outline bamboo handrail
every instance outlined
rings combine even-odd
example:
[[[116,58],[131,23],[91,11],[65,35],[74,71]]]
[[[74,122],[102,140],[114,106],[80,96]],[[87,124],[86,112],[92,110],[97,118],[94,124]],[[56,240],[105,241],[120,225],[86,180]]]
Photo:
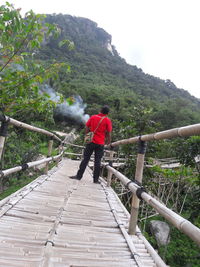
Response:
[[[24,128],[28,130],[34,131],[39,133],[44,134],[60,142],[62,142],[62,140],[53,133],[43,129],[27,124],[11,118],[7,116],[0,116],[0,121],[4,121],[8,122],[13,125],[17,127]]]
[[[188,236],[200,246],[200,229],[182,217],[171,210],[154,198],[147,193],[143,191],[142,193],[141,191],[141,198],[151,206],[161,215],[168,221],[170,222],[178,229]],[[141,188],[140,187],[121,173],[110,166],[106,165],[106,168],[116,176],[124,185],[128,187],[129,190],[135,194],[136,194],[137,189]]]
[[[72,143],[64,142],[64,145],[68,145],[81,148],[85,148],[85,146],[83,146],[77,145]]]
[[[175,128],[164,131],[154,133],[145,135],[138,136],[127,139],[120,140],[112,143],[107,147],[112,146],[112,147],[124,144],[129,144],[139,142],[140,140],[142,141],[146,141],[159,140],[168,139],[176,137],[186,137],[194,135],[200,135],[200,123],[198,124],[196,124],[182,127],[178,128]]]
[[[59,155],[51,157],[46,158],[41,160],[30,162],[25,164],[25,169],[31,168],[42,164],[48,162],[55,161],[60,158],[63,154],[63,152],[59,154]],[[0,177],[4,177],[9,175],[13,173],[19,172],[19,171],[23,170],[23,164],[22,166],[18,166],[5,170],[1,171],[0,173]]]

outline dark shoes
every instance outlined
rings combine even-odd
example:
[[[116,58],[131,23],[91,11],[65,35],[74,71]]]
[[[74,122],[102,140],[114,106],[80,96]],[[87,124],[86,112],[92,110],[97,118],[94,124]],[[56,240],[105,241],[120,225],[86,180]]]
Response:
[[[80,180],[76,175],[74,176],[69,176],[70,179],[79,180]],[[95,184],[102,184],[98,181],[94,181]]]
[[[70,179],[80,180],[76,175],[74,176],[69,176]]]

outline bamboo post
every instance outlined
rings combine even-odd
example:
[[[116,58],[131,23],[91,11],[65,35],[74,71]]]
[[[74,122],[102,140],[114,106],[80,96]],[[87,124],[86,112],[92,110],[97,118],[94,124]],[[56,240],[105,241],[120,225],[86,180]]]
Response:
[[[6,119],[3,121],[2,122],[0,130],[0,160],[1,160],[3,153],[4,146],[6,137],[7,136],[7,132],[9,121],[6,121]]]
[[[137,182],[140,184],[142,183],[143,173],[144,164],[144,160],[146,148],[146,142],[140,140],[139,142],[137,159],[136,163],[135,180]],[[136,233],[136,229],[138,217],[139,205],[140,200],[139,199],[134,193],[132,196],[131,210],[131,214],[129,224],[129,229],[128,231],[130,235],[134,235]]]
[[[105,152],[104,154],[101,161],[101,165],[102,169],[101,167],[101,172],[100,177],[103,177],[104,176],[105,162]]]
[[[53,143],[53,139],[50,139],[48,143],[48,152],[47,157],[50,157],[52,153]],[[47,162],[46,165],[45,170],[45,174],[47,174],[49,169],[49,162]]]
[[[108,171],[107,182],[107,186],[109,187],[111,185],[112,173],[111,171]],[[114,151],[110,151],[109,160],[109,166],[112,166],[113,160]]]
[[[0,136],[0,160],[1,160],[3,152],[3,150],[5,142],[5,137],[4,136]]]
[[[61,143],[58,148],[58,149],[60,155],[63,150],[63,146]],[[60,161],[60,157],[58,157],[56,161],[56,165],[58,168],[58,165]],[[63,154],[62,153],[62,155],[63,155]],[[62,156],[61,155],[61,157],[62,157]]]
[[[113,168],[109,166],[105,167],[112,172],[119,180],[135,194],[137,194],[138,189],[139,190],[138,195],[140,195],[143,200],[152,207],[161,215],[168,221],[174,225],[175,227],[188,236],[200,246],[200,229],[184,218],[174,212],[161,203],[150,195],[141,189],[141,187],[135,183],[130,180],[125,176],[118,171]]]

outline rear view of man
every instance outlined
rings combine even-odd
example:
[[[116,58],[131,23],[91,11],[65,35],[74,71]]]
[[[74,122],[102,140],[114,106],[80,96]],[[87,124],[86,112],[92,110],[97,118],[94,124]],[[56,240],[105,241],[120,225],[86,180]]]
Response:
[[[82,177],[92,154],[94,152],[95,159],[94,163],[93,182],[95,183],[99,183],[98,178],[99,180],[101,161],[101,159],[103,155],[104,148],[104,144],[110,145],[111,141],[111,137],[112,125],[111,121],[107,116],[109,112],[109,107],[107,106],[103,106],[99,114],[91,116],[89,120],[87,121],[86,126],[86,135],[89,131],[94,132],[94,135],[92,139],[91,143],[87,144],[84,151],[84,156],[82,161],[79,167],[79,169],[76,175],[69,177],[72,179],[81,180]]]

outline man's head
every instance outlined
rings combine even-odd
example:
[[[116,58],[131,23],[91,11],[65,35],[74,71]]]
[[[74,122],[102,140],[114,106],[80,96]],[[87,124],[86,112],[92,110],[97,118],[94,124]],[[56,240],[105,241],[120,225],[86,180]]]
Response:
[[[104,114],[108,114],[110,110],[108,106],[106,105],[101,108],[101,113]]]

